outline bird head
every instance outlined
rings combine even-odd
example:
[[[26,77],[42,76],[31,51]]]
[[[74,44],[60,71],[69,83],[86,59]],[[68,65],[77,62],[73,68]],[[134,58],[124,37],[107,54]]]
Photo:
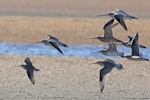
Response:
[[[28,57],[24,60],[26,63],[30,62],[30,58]]]
[[[94,64],[103,65],[102,61],[97,61],[99,62],[91,63]]]
[[[48,42],[46,41],[48,40],[42,40],[39,42],[44,43]]]
[[[114,14],[114,12],[109,12],[105,15],[113,16]]]
[[[100,50],[99,52],[103,54],[103,53],[107,52],[104,50]]]
[[[44,44],[48,42],[48,40],[42,40],[38,42],[35,43],[43,43]]]

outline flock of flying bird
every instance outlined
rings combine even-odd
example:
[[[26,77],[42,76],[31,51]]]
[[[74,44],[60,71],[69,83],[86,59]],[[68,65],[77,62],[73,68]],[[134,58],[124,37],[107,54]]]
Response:
[[[128,19],[130,20],[135,19],[139,19],[135,17],[130,15],[123,11],[118,9],[116,9],[116,11],[111,12],[104,15],[97,15],[100,16],[107,16],[107,15],[111,17],[112,19],[107,22],[104,26],[103,28],[104,32],[104,36],[100,36],[92,39],[97,39],[101,41],[102,42],[108,43],[109,47],[105,50],[98,51],[101,53],[108,56],[120,56],[124,58],[126,58],[130,60],[139,61],[149,61],[149,59],[143,57],[142,53],[140,52],[140,48],[147,48],[139,43],[139,36],[137,32],[134,37],[128,36],[129,40],[130,41],[124,42],[118,39],[113,36],[113,28],[115,28],[118,24],[119,23],[127,32],[127,27],[125,23],[124,19]],[[123,64],[118,64],[114,61],[110,59],[104,59],[104,61],[99,61],[95,63],[91,63],[94,64],[98,64],[104,67],[100,70],[99,80],[100,82],[100,86],[101,88],[100,90],[102,93],[106,82],[106,76],[111,72],[113,68],[117,68],[119,70],[124,69],[122,65]],[[62,50],[59,47],[59,46],[68,47],[68,46],[60,41],[60,40],[53,36],[49,35],[49,39],[45,39],[35,43],[42,43],[48,46],[51,46],[55,48],[62,54],[63,54]],[[40,70],[35,68],[30,60],[30,58],[28,57],[24,60],[26,64],[27,65],[21,65],[27,72],[27,74],[33,85],[34,84],[35,84],[33,72],[34,74],[34,71],[40,71]],[[120,52],[117,51],[117,48],[116,43],[119,43],[124,46],[129,47],[130,47],[132,51],[130,55],[125,56],[124,53]],[[115,19],[118,23],[113,23]]]

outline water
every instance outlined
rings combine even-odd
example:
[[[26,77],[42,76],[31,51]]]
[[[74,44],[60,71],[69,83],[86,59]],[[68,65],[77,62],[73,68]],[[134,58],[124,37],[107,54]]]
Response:
[[[75,46],[69,45],[69,47],[68,48],[62,47],[59,48],[63,51],[64,55],[63,55],[60,53],[55,49],[51,47],[46,46],[42,44],[23,44],[7,43],[0,43],[0,54],[17,55],[24,55],[41,56],[61,56],[72,57],[89,58],[122,58],[118,56],[119,57],[106,56],[100,53],[95,53],[98,52],[100,50],[104,49],[103,46]],[[130,55],[131,51],[131,49],[123,46],[119,46],[118,49],[119,52],[124,52],[126,56],[127,55]],[[143,53],[144,58],[146,58],[150,59],[150,48],[145,48],[147,49],[141,49],[142,55]]]

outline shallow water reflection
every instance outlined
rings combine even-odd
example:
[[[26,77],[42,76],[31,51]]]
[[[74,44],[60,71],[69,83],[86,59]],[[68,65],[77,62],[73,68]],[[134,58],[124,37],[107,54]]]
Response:
[[[68,48],[60,47],[64,54],[65,55],[60,54],[57,50],[51,47],[46,46],[42,44],[22,44],[6,43],[0,43],[0,54],[4,54],[17,55],[32,55],[37,56],[35,55],[40,56],[62,56],[73,57],[90,58],[122,58],[120,57],[114,57],[106,56],[100,53],[94,53],[100,50],[104,49],[103,46],[71,46],[71,44]],[[127,48],[123,46],[119,46],[118,49],[119,52],[124,52],[126,56],[127,55],[130,55],[131,51],[131,49],[129,48]],[[145,48],[147,49],[141,49],[141,51],[143,55],[145,58],[149,58],[150,60],[150,48]]]

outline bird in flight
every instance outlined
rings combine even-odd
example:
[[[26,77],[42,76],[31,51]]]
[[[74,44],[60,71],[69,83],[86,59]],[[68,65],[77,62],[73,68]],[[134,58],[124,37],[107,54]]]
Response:
[[[121,56],[130,60],[137,61],[149,61],[149,59],[145,58],[144,59],[140,51],[139,45],[138,41],[139,43],[139,37],[138,33],[132,38],[131,43],[131,48],[132,50],[131,55],[123,56]]]
[[[105,24],[103,28],[104,32],[104,36],[99,36],[95,38],[90,38],[93,39],[97,39],[103,42],[108,42],[106,43],[111,42],[123,42],[121,40],[117,39],[112,35],[114,34],[113,30],[117,25],[118,23],[113,24],[114,20],[115,19],[112,19],[110,20]]]
[[[116,10],[103,15],[96,15],[99,16],[109,16],[114,19],[116,19],[116,20],[127,32],[127,27],[124,20],[126,19],[130,20],[134,19],[138,19],[138,18],[130,15],[124,11],[119,9],[116,9]]]
[[[118,52],[117,47],[115,43],[108,43],[109,47],[105,50],[98,51],[101,53],[107,56],[123,56],[125,54],[122,52]]]
[[[63,53],[59,47],[58,46],[56,42],[46,39],[42,40],[38,42],[35,43],[42,43],[47,46],[53,47],[57,50],[62,54],[63,54]]]
[[[57,38],[49,34],[48,33],[49,39],[49,40],[55,42],[57,45],[65,47],[69,47],[64,43],[63,43]]]
[[[120,64],[115,63],[113,60],[109,59],[105,59],[105,61],[99,61],[95,63],[92,64],[97,64],[103,67],[100,71],[99,79],[100,83],[101,90],[99,91],[102,92],[103,92],[104,87],[106,82],[107,76],[113,69],[114,68],[118,68],[116,69],[120,70],[124,69],[122,65]]]
[[[53,47],[57,50],[62,54],[64,53],[62,51],[59,47],[59,46],[68,47],[67,45],[59,41],[59,39],[57,39],[57,38],[53,36],[48,34],[49,38],[50,39],[44,39],[38,42],[34,42],[37,43],[42,43],[47,46]]]
[[[127,47],[131,47],[131,42],[133,38],[132,36],[127,36],[129,40],[126,42],[122,42],[122,46],[123,45]],[[139,44],[139,47],[142,48],[146,48],[146,46]]]
[[[27,74],[29,78],[33,85],[35,84],[34,75],[34,71],[41,71],[39,69],[35,68],[30,60],[30,58],[28,56],[26,59],[25,57],[24,63],[25,61],[26,65],[21,65],[21,67],[25,69],[27,72]]]

